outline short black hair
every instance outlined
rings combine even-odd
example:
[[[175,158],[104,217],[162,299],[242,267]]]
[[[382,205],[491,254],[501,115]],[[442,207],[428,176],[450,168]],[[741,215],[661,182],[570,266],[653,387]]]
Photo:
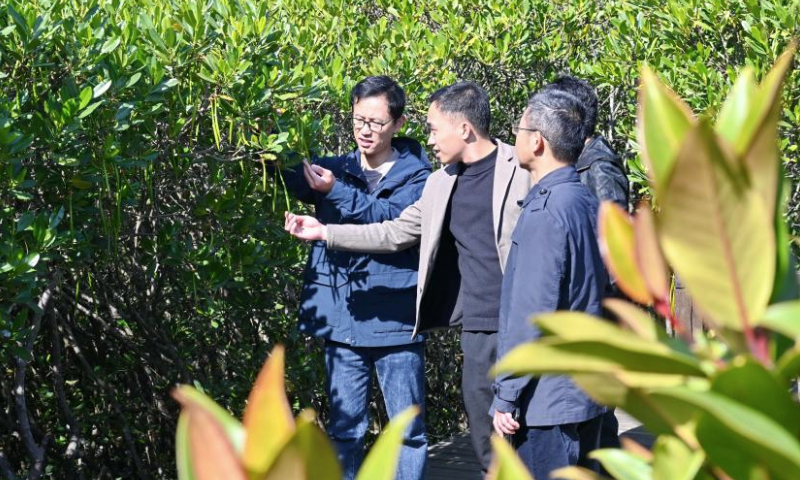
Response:
[[[595,134],[597,119],[598,100],[594,88],[585,80],[567,75],[562,75],[544,88],[547,89],[554,89],[571,94],[579,100],[585,111],[585,117],[583,122],[584,128],[584,133],[583,138],[589,138]]]
[[[530,97],[526,109],[528,127],[539,131],[548,142],[554,157],[562,162],[574,164],[582,151],[586,138],[582,136],[585,111],[579,99],[568,93],[559,90],[546,88]]]
[[[491,113],[488,95],[485,90],[474,82],[461,81],[438,90],[429,97],[429,103],[436,103],[438,109],[447,114],[459,114],[464,116],[480,136],[489,138],[490,134]]]
[[[387,76],[371,76],[365,78],[353,87],[351,94],[351,109],[361,99],[378,96],[385,96],[387,100],[389,108],[389,112],[393,120],[397,120],[403,115],[406,103],[406,97],[404,91],[395,80]]]

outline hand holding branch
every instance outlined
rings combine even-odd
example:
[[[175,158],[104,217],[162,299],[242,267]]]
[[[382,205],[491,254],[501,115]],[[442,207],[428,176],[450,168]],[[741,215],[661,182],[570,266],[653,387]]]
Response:
[[[303,173],[306,180],[311,189],[324,193],[328,193],[333,187],[336,181],[334,174],[329,170],[317,165],[310,164],[307,160],[303,160]]]

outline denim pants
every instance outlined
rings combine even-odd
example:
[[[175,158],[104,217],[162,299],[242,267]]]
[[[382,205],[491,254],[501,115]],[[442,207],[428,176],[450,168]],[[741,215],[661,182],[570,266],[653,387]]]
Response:
[[[334,342],[327,342],[325,347],[326,377],[326,389],[330,406],[328,433],[336,448],[343,470],[344,480],[353,480],[364,458],[364,441],[368,423],[367,413],[370,399],[372,370],[376,371],[388,415],[392,418],[411,405],[418,405],[421,411],[406,431],[398,462],[396,480],[422,480],[425,474],[428,442],[425,434],[424,409],[424,342],[390,347],[356,347]]]
[[[596,472],[598,466],[596,461],[588,458],[588,454],[599,446],[600,430],[604,415],[600,415],[592,419],[583,422],[544,427],[524,427],[519,429],[513,439],[519,457],[536,479],[549,479],[551,471],[568,466],[580,466]]]

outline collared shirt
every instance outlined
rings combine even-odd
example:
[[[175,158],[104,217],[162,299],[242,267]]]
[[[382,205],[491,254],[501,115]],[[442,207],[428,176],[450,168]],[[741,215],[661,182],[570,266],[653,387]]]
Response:
[[[549,173],[534,186],[521,205],[523,209],[512,237],[512,244],[503,281],[498,339],[498,359],[520,344],[537,340],[541,335],[540,330],[528,322],[529,316],[561,310],[580,311],[599,316],[602,312],[601,303],[608,278],[599,251],[596,223],[598,202],[589,190],[582,185],[574,166],[565,166]],[[603,413],[605,408],[595,403],[567,377],[547,375],[541,377],[501,375],[494,382],[495,399],[491,410],[511,412],[517,409],[526,426],[548,426],[585,421]]]

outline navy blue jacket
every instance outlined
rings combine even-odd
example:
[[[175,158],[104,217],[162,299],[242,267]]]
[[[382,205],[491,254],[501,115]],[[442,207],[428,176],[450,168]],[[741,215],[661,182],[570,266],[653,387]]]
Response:
[[[522,203],[523,210],[512,236],[512,244],[503,280],[497,354],[499,359],[520,344],[540,338],[542,332],[528,321],[529,316],[560,310],[580,311],[599,316],[602,312],[601,303],[608,278],[599,250],[596,223],[598,201],[581,182],[574,167],[568,166],[550,172],[535,185]],[[495,380],[493,410],[512,413],[516,410],[526,426],[548,426],[580,422],[596,417],[606,409],[595,403],[566,376],[517,377],[505,374]]]
[[[419,258],[418,247],[391,254],[367,254],[328,250],[324,242],[313,242],[305,270],[299,315],[300,330],[318,337],[355,346],[391,346],[413,343],[422,339],[411,339],[415,321],[415,296]],[[392,144],[400,156],[373,193],[369,193],[360,163],[360,152],[356,150],[344,156],[313,159],[314,163],[332,171],[337,179],[331,191],[325,194],[311,190],[302,174],[302,166],[283,173],[286,184],[299,200],[315,205],[317,218],[324,224],[366,224],[393,219],[420,197],[431,166],[420,144],[408,138],[394,138]]]

